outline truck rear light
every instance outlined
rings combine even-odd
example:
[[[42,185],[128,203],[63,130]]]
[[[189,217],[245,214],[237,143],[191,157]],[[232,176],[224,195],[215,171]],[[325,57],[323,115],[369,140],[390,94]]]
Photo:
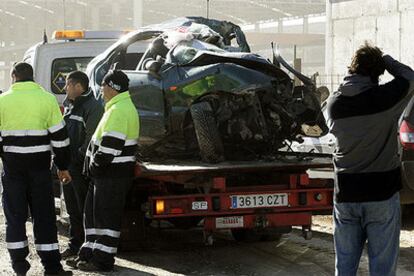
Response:
[[[164,200],[156,200],[156,214],[159,215],[164,213],[165,211],[165,204]]]
[[[400,126],[399,135],[400,141],[404,149],[414,149],[414,127],[407,122],[408,121],[403,120]]]

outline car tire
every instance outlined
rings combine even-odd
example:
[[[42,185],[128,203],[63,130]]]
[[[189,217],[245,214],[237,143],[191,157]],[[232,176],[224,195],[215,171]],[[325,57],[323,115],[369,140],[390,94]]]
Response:
[[[224,160],[224,149],[222,141],[217,127],[216,122],[212,108],[208,102],[201,102],[194,104],[190,107],[190,111],[194,126],[194,130],[197,138],[201,159],[205,162],[212,163],[216,163],[220,162]]]

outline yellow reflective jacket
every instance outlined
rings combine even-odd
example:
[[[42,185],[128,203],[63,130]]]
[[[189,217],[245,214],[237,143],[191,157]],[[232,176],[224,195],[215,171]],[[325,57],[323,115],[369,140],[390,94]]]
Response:
[[[85,164],[85,168],[88,174],[94,177],[133,177],[136,160],[135,156],[137,147],[137,142],[139,135],[139,115],[131,99],[128,91],[119,94],[110,100],[105,106],[105,113],[100,121],[87,150],[87,159]]]
[[[19,162],[25,162],[26,165],[33,167],[50,168],[51,151],[53,150],[55,156],[54,161],[58,168],[62,170],[67,169],[70,162],[69,144],[70,143],[60,109],[56,99],[52,94],[45,91],[41,86],[34,82],[31,81],[17,82],[12,85],[8,91],[0,95],[0,126],[3,155],[3,161],[22,166]]]

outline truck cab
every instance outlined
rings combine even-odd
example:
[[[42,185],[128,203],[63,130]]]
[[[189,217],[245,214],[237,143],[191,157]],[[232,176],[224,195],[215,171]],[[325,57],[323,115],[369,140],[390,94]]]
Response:
[[[37,44],[28,49],[24,55],[23,61],[32,65],[34,70],[34,80],[51,93],[55,94],[60,105],[62,105],[65,95],[64,87],[66,75],[70,72],[76,70],[85,71],[87,64],[96,56],[102,52],[119,39],[119,38],[127,32],[121,31],[93,31],[71,30],[66,30],[62,31],[55,31],[50,42],[45,37],[43,42]]]

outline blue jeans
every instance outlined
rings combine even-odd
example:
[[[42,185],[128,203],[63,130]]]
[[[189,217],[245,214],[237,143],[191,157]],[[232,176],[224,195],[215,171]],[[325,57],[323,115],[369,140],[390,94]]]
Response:
[[[397,261],[399,252],[399,242],[401,221],[400,214],[400,202],[399,193],[397,192],[389,199],[382,201],[354,203],[334,203],[334,207],[333,216],[335,228],[334,233],[334,239],[336,255],[335,266],[335,274],[341,276],[356,275],[365,242],[367,241],[370,275],[386,276],[396,274]]]

